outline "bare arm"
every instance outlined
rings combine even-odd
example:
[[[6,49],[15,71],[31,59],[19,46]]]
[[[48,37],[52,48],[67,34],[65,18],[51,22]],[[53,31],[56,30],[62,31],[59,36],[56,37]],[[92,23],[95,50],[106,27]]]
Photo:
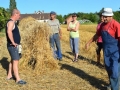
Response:
[[[14,21],[9,21],[7,27],[8,27],[7,30],[8,28],[7,33],[9,38],[12,43],[12,46],[13,44],[16,48],[17,45],[14,41],[12,31],[14,27]]]
[[[85,49],[89,49],[88,48],[92,42],[96,41],[98,39],[98,35],[97,34],[93,35],[93,36],[85,45]]]
[[[62,31],[63,30],[59,29],[59,34],[60,40],[62,37]]]
[[[71,28],[69,26],[70,22],[69,22],[67,27],[67,31],[71,31]]]

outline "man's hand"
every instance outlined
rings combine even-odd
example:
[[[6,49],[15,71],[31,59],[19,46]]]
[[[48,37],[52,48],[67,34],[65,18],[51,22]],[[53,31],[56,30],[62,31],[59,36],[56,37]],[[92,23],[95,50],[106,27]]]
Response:
[[[10,44],[12,45],[16,48],[18,44],[14,43]]]
[[[62,35],[58,36],[61,38],[59,39],[62,39]]]

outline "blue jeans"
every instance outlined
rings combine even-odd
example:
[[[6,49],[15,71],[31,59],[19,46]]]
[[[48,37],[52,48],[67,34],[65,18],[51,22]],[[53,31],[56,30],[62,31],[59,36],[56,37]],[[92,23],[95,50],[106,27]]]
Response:
[[[71,48],[73,53],[78,54],[79,52],[79,37],[77,38],[70,38],[70,46]]]
[[[111,89],[112,90],[120,90],[120,64],[119,62],[118,71],[118,78],[113,78],[109,77],[110,82],[109,86]]]
[[[58,33],[55,33],[57,34],[52,34],[54,35],[50,36],[50,46],[51,46],[53,50],[53,54],[54,58],[61,59],[62,59],[61,47],[60,42],[60,38]],[[55,46],[56,46],[56,47],[55,48]]]
[[[119,84],[120,80],[119,82],[120,74],[120,63],[119,62],[120,58],[119,51],[119,47],[118,42],[119,44],[118,40],[111,36],[108,32],[108,30],[102,30],[101,32],[102,36],[103,44],[104,57],[105,67],[108,74],[111,86],[111,90],[119,90]]]

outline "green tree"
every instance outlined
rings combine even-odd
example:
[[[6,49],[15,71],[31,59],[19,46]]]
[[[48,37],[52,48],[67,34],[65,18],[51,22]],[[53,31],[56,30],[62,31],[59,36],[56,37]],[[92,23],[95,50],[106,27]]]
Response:
[[[89,20],[95,23],[96,22],[98,21],[97,14],[93,13],[90,13],[89,16]]]
[[[16,1],[14,0],[10,0],[9,11],[11,13],[13,9],[17,9],[16,5]]]
[[[61,24],[62,24],[64,20],[63,19],[62,15],[57,15],[57,18]]]
[[[0,8],[0,31],[4,28],[5,28],[6,21],[7,21],[10,15],[9,14],[5,8],[1,7]]]
[[[98,15],[101,15],[103,12],[104,8],[102,8],[98,13]]]
[[[116,21],[120,22],[120,11],[116,11],[115,13],[114,11],[114,16],[113,16],[115,20],[118,20]]]

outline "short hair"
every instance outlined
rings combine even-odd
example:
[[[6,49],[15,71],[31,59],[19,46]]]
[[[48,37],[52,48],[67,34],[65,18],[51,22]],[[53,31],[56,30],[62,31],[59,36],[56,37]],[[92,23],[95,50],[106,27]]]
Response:
[[[77,14],[76,13],[72,13],[72,16],[76,16],[77,18]]]
[[[11,16],[15,14],[18,14],[19,12],[19,10],[17,9],[13,9],[11,13]]]

